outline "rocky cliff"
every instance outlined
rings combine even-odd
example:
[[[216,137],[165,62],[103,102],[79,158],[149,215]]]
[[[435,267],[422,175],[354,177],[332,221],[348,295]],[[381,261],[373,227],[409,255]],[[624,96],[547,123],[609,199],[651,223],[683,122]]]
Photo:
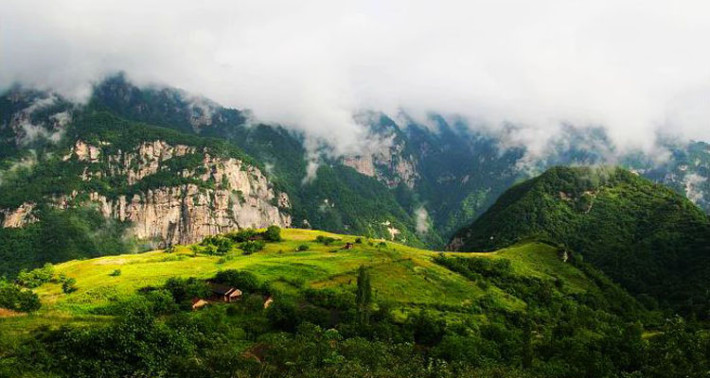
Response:
[[[52,198],[51,205],[63,209],[75,206],[94,206],[106,217],[130,223],[129,235],[142,240],[156,240],[162,245],[183,244],[195,242],[208,235],[249,227],[265,227],[273,224],[285,227],[291,226],[291,218],[288,212],[291,204],[286,193],[278,192],[259,169],[234,158],[216,156],[207,148],[199,150],[195,147],[184,145],[171,145],[161,140],[144,142],[129,151],[123,151],[103,142],[92,144],[78,140],[63,158],[65,162],[85,165],[80,178],[87,183],[123,180],[125,189],[116,193],[104,193],[98,190],[77,191]],[[16,209],[5,210],[3,227],[19,227],[34,220],[32,203],[26,203]],[[160,181],[157,175],[166,173],[171,180]],[[176,164],[175,159],[181,157],[190,163]]]

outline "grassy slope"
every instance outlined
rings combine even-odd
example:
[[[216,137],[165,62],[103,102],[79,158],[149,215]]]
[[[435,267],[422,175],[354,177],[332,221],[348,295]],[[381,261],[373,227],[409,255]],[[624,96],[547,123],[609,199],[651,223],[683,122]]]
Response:
[[[371,245],[365,241],[350,250],[341,250],[343,242],[354,242],[356,237],[309,230],[287,229],[282,232],[285,241],[278,243],[269,243],[263,251],[245,257],[236,250],[230,253],[231,259],[221,263],[219,257],[202,255],[194,256],[188,247],[180,246],[171,255],[161,251],[71,261],[55,266],[56,274],[63,273],[76,279],[79,290],[70,294],[63,294],[59,284],[50,283],[36,289],[44,306],[38,313],[26,316],[0,318],[0,334],[24,333],[43,325],[55,327],[67,323],[103,323],[107,317],[95,314],[96,310],[134,294],[140,287],[161,285],[167,278],[176,276],[210,278],[220,269],[241,269],[251,271],[264,281],[272,282],[279,289],[285,292],[303,287],[328,288],[339,290],[355,290],[356,269],[362,264],[371,268],[373,289],[377,302],[391,302],[404,313],[416,308],[446,305],[450,314],[485,295],[491,297],[503,307],[513,310],[525,309],[525,303],[493,285],[483,288],[462,276],[434,263],[431,259],[439,253],[387,242],[387,248],[377,248],[377,241]],[[460,253],[446,252],[446,256],[458,256],[470,258],[505,258],[511,261],[515,274],[540,277],[544,279],[563,278],[570,293],[588,290],[593,285],[582,272],[558,259],[554,248],[544,244],[528,243],[491,253]],[[335,245],[327,246],[313,242],[317,235],[331,236],[343,240]],[[311,250],[296,253],[296,247],[307,242]],[[121,269],[121,275],[115,277],[108,275],[116,269]]]
[[[493,250],[505,247],[521,240],[542,239],[565,245],[634,294],[653,297],[664,307],[669,307],[684,314],[695,313],[698,317],[707,318],[708,286],[710,274],[710,219],[693,203],[669,189],[618,168],[555,167],[536,178],[512,187],[483,215],[470,226],[456,234],[462,241],[462,249]]]

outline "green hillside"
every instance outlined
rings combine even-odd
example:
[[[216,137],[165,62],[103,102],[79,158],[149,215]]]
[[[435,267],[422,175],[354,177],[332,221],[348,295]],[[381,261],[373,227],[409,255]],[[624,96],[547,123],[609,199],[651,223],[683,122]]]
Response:
[[[508,246],[522,240],[537,239],[547,240],[563,245],[600,269],[640,298],[652,309],[658,300],[663,307],[669,307],[707,319],[710,312],[710,298],[707,289],[710,285],[710,222],[705,214],[688,200],[669,189],[619,168],[574,168],[558,167],[549,170],[538,177],[512,187],[484,214],[470,226],[458,232],[451,245],[463,250],[492,250]]]
[[[0,318],[0,376],[255,376],[493,376],[614,376],[623,372],[652,372],[662,369],[677,372],[692,372],[708,363],[696,354],[708,341],[680,319],[664,325],[656,313],[647,311],[626,293],[588,265],[566,263],[560,249],[543,243],[524,243],[491,253],[460,253],[428,251],[379,240],[307,230],[284,229],[278,242],[249,241],[237,233],[209,239],[196,246],[178,246],[170,250],[78,260],[47,267],[20,277],[20,285],[33,286],[42,306],[29,314],[4,310]],[[190,310],[192,297],[209,298],[208,279],[237,286],[244,292],[242,299],[233,304],[213,300],[204,309]],[[651,351],[668,345],[670,335],[695,338],[696,344],[682,346],[681,358],[660,359]],[[15,285],[3,282],[0,287],[6,293]],[[270,296],[274,302],[264,310],[264,301]]]

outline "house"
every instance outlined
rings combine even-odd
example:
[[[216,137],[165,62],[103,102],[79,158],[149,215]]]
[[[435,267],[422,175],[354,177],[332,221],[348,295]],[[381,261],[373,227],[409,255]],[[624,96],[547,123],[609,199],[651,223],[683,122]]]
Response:
[[[351,249],[353,248],[353,244],[349,242],[347,242],[343,248],[344,249]]]
[[[236,301],[240,299],[242,295],[242,291],[238,289],[226,285],[218,284],[210,284],[214,298],[221,300],[225,302],[232,302]]]
[[[270,296],[268,296],[265,301],[263,307],[264,305],[264,309],[267,309],[273,302],[274,301],[272,297]]]
[[[203,299],[198,298],[194,298],[192,301],[192,310],[196,310],[201,308],[209,304],[209,302]]]

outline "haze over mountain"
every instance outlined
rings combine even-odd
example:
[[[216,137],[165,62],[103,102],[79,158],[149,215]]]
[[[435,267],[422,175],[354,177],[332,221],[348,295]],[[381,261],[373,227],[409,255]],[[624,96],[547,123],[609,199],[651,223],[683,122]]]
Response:
[[[508,141],[515,145],[525,145],[529,151],[544,152],[546,141],[565,123],[580,127],[604,127],[610,139],[622,150],[634,147],[652,149],[658,134],[677,134],[683,139],[710,140],[707,104],[710,87],[710,54],[704,46],[709,27],[704,16],[709,12],[707,1],[684,1],[681,9],[669,1],[625,2],[506,1],[499,3],[446,1],[434,3],[415,1],[338,3],[315,1],[299,4],[286,1],[243,3],[216,1],[196,8],[191,1],[172,1],[169,7],[134,1],[119,2],[11,0],[0,5],[1,50],[0,87],[6,88],[16,82],[56,90],[68,97],[89,99],[92,84],[121,69],[138,85],[157,84],[178,87],[234,108],[251,109],[258,120],[285,125],[328,140],[337,152],[358,151],[366,131],[351,117],[363,109],[396,115],[400,109],[423,125],[429,112],[466,118],[469,127],[499,130],[512,122],[517,128]]]

